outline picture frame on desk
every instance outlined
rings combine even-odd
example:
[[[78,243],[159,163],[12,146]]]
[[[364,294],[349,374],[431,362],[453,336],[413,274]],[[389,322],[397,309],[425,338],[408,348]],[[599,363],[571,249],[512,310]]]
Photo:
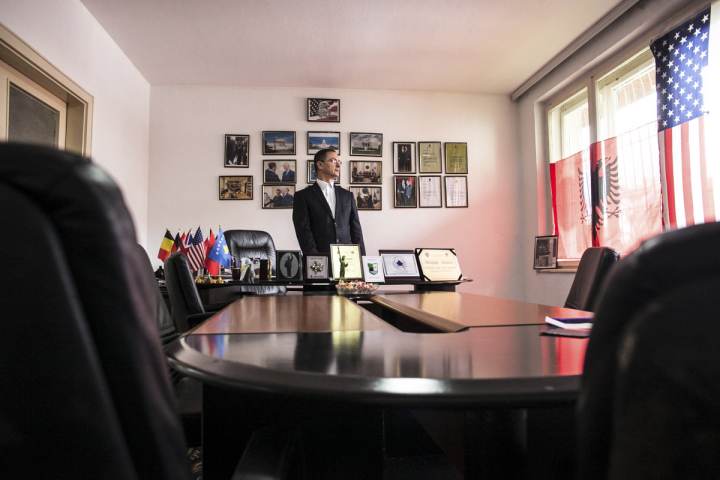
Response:
[[[363,271],[366,282],[375,283],[385,283],[383,261],[381,256],[362,256]]]
[[[453,248],[416,248],[415,253],[418,263],[421,279],[425,281],[459,281],[463,278],[456,252]]]
[[[307,283],[325,283],[330,281],[331,274],[330,270],[329,253],[312,253],[307,255],[303,258],[304,282]]]
[[[225,134],[225,155],[224,166],[230,168],[249,168],[249,143],[250,135]]]
[[[335,281],[345,280],[343,281],[363,280],[362,256],[359,245],[355,244],[330,244],[330,251],[331,279]],[[345,262],[345,269],[341,268],[340,262]]]
[[[253,176],[219,176],[219,200],[253,200]]]
[[[290,251],[278,250],[276,253],[277,264],[276,262],[276,279],[281,282],[286,281],[301,281],[303,277],[303,270],[302,255],[300,251]]]
[[[537,270],[550,269],[556,269],[558,265],[557,261],[558,235],[552,235],[548,236],[535,236],[534,259],[533,269]]]
[[[380,250],[379,253],[382,260],[385,280],[386,282],[393,281],[397,282],[406,281],[418,281],[421,279],[414,250]]]

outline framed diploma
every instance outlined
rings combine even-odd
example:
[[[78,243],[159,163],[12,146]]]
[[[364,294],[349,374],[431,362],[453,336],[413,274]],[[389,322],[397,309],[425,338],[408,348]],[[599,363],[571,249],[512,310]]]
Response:
[[[419,173],[442,173],[442,165],[441,142],[418,142],[418,167]]]
[[[325,253],[315,253],[305,256],[303,260],[304,278],[305,283],[329,282],[330,279],[329,254]]]
[[[446,207],[451,208],[464,208],[468,207],[468,191],[467,176],[445,176],[445,187]]]
[[[437,208],[442,207],[442,192],[441,175],[433,175],[431,176],[418,176],[418,183],[419,188],[418,193],[418,202],[420,208]]]
[[[363,280],[363,270],[359,245],[355,244],[330,244],[330,259],[332,280]]]
[[[394,173],[415,173],[415,142],[393,142]]]
[[[276,251],[277,267],[277,281],[298,281],[302,280],[302,256],[300,251]]]
[[[420,276],[416,260],[416,256],[412,250],[380,250],[379,252],[383,263],[384,275],[386,280],[420,280]]]
[[[462,275],[456,253],[453,249],[416,248],[415,253],[420,271],[421,278],[425,281],[458,281],[462,279]]]
[[[362,258],[363,270],[365,282],[381,283],[385,282],[383,265],[381,256],[363,256]]]
[[[468,174],[467,142],[457,143],[445,142],[445,173],[450,174]]]

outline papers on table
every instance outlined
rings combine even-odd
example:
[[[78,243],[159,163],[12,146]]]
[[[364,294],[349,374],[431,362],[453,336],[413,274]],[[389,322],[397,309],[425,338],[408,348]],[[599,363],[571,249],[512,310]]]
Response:
[[[565,329],[576,330],[588,330],[592,329],[592,318],[554,318],[546,316],[545,320],[548,324]]]

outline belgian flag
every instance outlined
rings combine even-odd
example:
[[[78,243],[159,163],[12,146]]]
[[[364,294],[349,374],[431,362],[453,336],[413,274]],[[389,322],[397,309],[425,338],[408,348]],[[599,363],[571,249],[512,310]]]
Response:
[[[174,244],[174,240],[170,232],[166,228],[166,232],[163,238],[160,249],[158,254],[158,258],[163,262],[167,259],[171,252],[173,248]]]

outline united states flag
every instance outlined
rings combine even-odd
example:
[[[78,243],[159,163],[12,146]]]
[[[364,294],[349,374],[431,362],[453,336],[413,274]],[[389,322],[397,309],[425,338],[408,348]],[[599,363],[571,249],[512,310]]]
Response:
[[[192,271],[199,270],[203,266],[206,253],[200,226],[196,232],[190,248],[187,253],[187,257]]]
[[[657,111],[661,169],[663,173],[663,215],[665,226],[676,228],[715,220],[715,203],[712,185],[712,173],[708,169],[705,147],[705,116],[708,112],[706,108],[703,82],[708,60],[710,25],[710,9],[708,8],[670,31],[650,44],[655,59],[656,67]]]

